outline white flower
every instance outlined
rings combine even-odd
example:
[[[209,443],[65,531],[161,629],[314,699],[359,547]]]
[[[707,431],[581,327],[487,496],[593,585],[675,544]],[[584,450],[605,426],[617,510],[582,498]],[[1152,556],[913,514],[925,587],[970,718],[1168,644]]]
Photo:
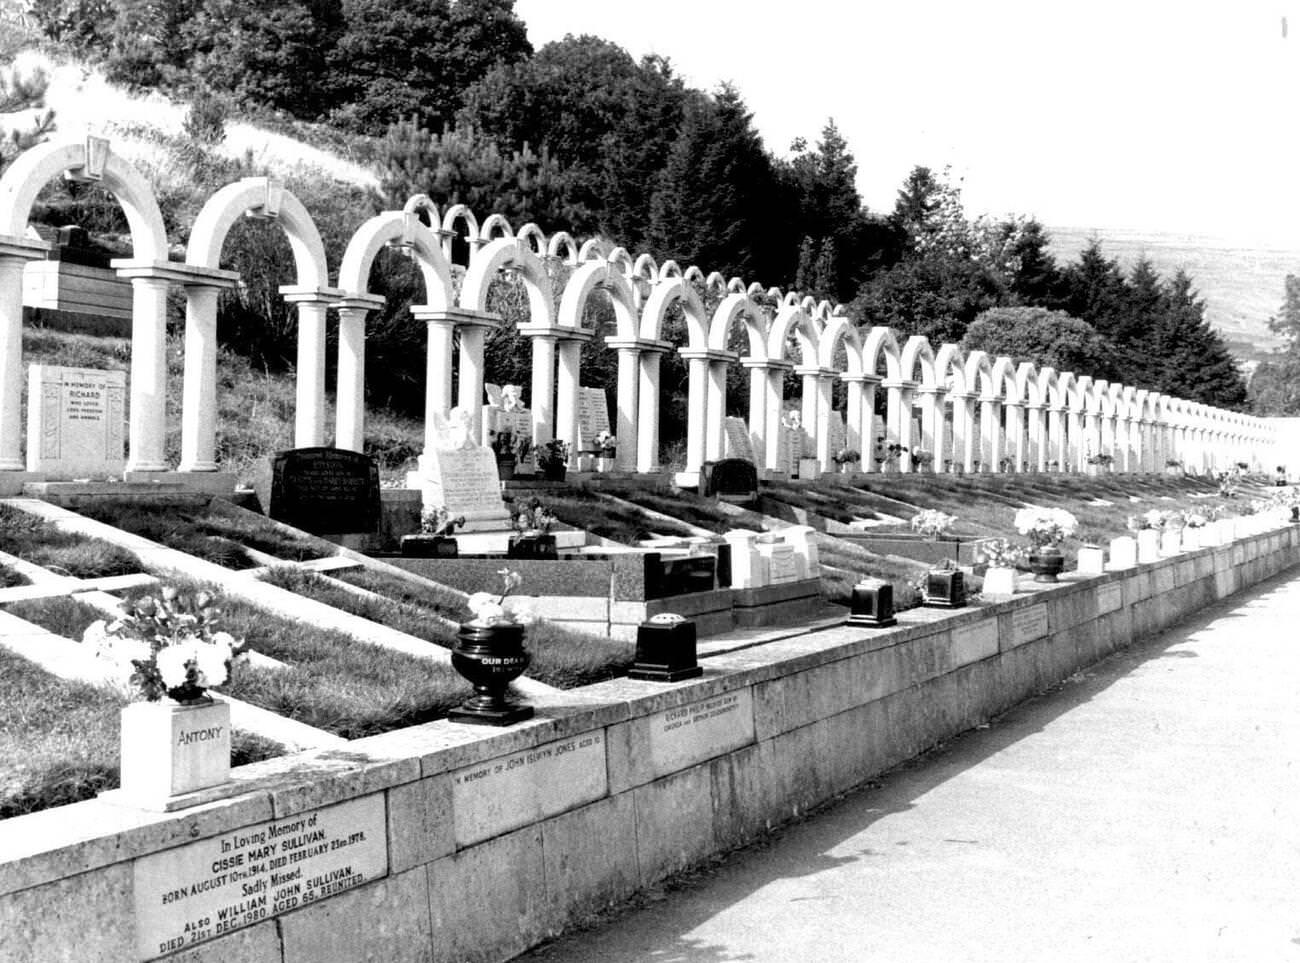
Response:
[[[237,643],[233,636],[229,633],[224,631],[217,631],[211,635],[211,644],[224,651],[224,657],[228,660],[232,655]]]
[[[151,646],[145,641],[128,637],[119,637],[112,639],[102,654],[114,661],[129,667],[133,661],[147,662],[150,658],[152,653]]]
[[[504,614],[513,622],[523,625],[531,625],[538,621],[538,617],[533,607],[532,600],[524,597],[512,596],[503,603]]]
[[[204,643],[200,643],[195,646],[197,653],[197,667],[199,674],[199,684],[206,687],[222,685],[226,680],[227,674],[227,663],[230,657],[229,649],[218,645]]]
[[[159,651],[156,657],[156,664],[165,688],[172,689],[182,686],[186,683],[188,675],[188,664],[196,659],[197,655],[193,650],[193,643],[185,643],[166,647]]]

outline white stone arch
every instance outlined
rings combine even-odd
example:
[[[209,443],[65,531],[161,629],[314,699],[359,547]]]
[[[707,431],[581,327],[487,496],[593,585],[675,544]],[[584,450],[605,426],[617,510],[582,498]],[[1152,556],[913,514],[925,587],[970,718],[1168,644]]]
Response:
[[[296,370],[295,446],[302,448],[325,444],[325,331],[327,310],[341,292],[329,287],[324,244],[309,212],[298,198],[270,177],[249,177],[222,187],[208,199],[194,221],[186,251],[186,264],[201,269],[218,269],[224,244],[233,225],[245,215],[274,221],[283,230],[294,259],[297,283],[279,288],[286,300],[298,306],[298,332]],[[185,406],[205,410],[216,399],[206,397],[215,387],[215,348],[216,292],[197,284],[188,289],[185,383],[197,386],[191,391],[187,386]],[[201,448],[210,432],[202,427],[197,429]],[[190,465],[185,458],[182,467],[202,471],[207,465]],[[212,347],[198,347],[199,340]]]
[[[738,357],[728,346],[731,331],[737,322],[743,323],[750,355],[745,359],[751,370],[749,415],[764,411],[761,407],[765,384],[753,373],[755,364],[765,360],[767,333],[767,317],[762,308],[748,297],[742,284],[738,288],[734,278],[711,317],[702,352],[695,344],[681,354],[687,360],[689,373],[687,471],[693,471],[692,455],[698,455],[701,462],[720,460],[725,454],[726,387],[729,366]],[[760,413],[760,424],[747,426],[751,436],[762,436],[767,417]],[[759,399],[752,397],[756,386],[759,390]]]
[[[831,471],[837,440],[831,436],[831,420],[833,409],[833,390],[835,379],[845,382],[844,447],[859,453],[860,458],[870,459],[868,437],[871,426],[870,416],[874,406],[874,382],[868,387],[862,359],[864,343],[861,333],[850,318],[835,315],[821,332],[817,343],[819,376],[818,406],[816,428],[817,454],[823,470]],[[843,371],[836,368],[840,346],[844,348],[845,362]]]
[[[516,237],[512,226],[506,217],[500,213],[493,213],[484,220],[479,229],[479,240],[484,244],[499,239]]]
[[[350,240],[340,264],[338,286],[345,293],[340,303],[339,344],[336,417],[336,447],[362,452],[364,435],[365,323],[367,312],[382,305],[382,301],[368,290],[373,262],[383,248],[395,245],[411,254],[419,267],[425,290],[425,304],[411,306],[411,315],[427,323],[425,423],[425,450],[433,446],[436,418],[447,413],[451,404],[452,348],[456,322],[450,312],[454,301],[452,273],[437,235],[422,222],[417,211],[405,209],[378,214],[364,222]]]
[[[464,226],[464,241],[469,245],[470,253],[469,261],[472,263],[476,251],[483,246],[479,223],[472,211],[467,205],[458,203],[449,206],[443,214],[441,229],[444,256],[448,263],[453,263],[453,246],[457,236],[456,227],[458,223]]]
[[[551,236],[546,249],[549,257],[557,258],[563,263],[569,266],[576,266],[579,262],[579,250],[575,240],[568,232],[559,231]]]
[[[620,271],[618,265],[608,260],[586,261],[576,269],[564,287],[558,314],[558,327],[585,334],[582,321],[588,302],[597,291],[603,291],[609,298],[615,314],[616,334],[605,339],[607,344],[618,352],[619,362],[615,425],[615,435],[620,441],[616,453],[616,467],[621,470],[635,469],[639,446],[639,407],[640,367],[642,346],[638,339],[637,298],[630,279]],[[565,398],[563,384],[557,408],[559,415],[556,431],[558,437],[570,443],[572,456],[576,461],[578,446],[578,397],[575,389],[572,398]]]
[[[937,472],[951,471],[962,465],[967,412],[966,357],[960,345],[944,342],[935,353],[935,384],[922,394],[922,436],[921,447],[932,454],[930,469]],[[951,419],[947,416],[951,404]]]
[[[546,235],[535,222],[529,222],[520,228],[516,234],[516,238],[528,244],[533,253],[540,257],[546,257],[549,252],[548,244]]]
[[[688,358],[693,348],[707,352],[708,320],[706,309],[698,291],[674,261],[665,261],[659,270],[660,280],[651,287],[641,314],[639,343],[643,345],[638,390],[639,394],[637,470],[641,472],[656,471],[658,464],[659,391],[660,381],[659,374],[661,353],[674,347],[662,339],[667,312],[675,305],[680,305],[686,321],[687,339],[685,350],[678,348],[679,353]],[[697,456],[702,464],[702,443]]]
[[[132,258],[115,264],[120,274],[131,279],[133,291],[131,365],[127,470],[160,472],[168,467],[164,459],[166,370],[165,349],[165,308],[168,281],[181,279],[168,265],[168,243],[160,210],[149,183],[131,164],[111,152],[108,142],[97,137],[79,141],[61,140],[38,145],[18,155],[0,175],[0,470],[22,470],[20,410],[24,373],[22,361],[22,315],[23,271],[26,261],[44,257],[46,245],[29,241],[25,236],[32,206],[47,182],[65,174],[74,179],[97,182],[116,199],[125,215],[132,239]]]
[[[600,238],[590,238],[580,246],[578,254],[578,262],[581,263],[590,260],[604,260],[606,245]]]
[[[568,405],[573,404],[572,418],[575,424],[580,342],[585,335],[558,325],[551,281],[543,260],[534,253],[527,240],[511,237],[494,239],[482,246],[472,258],[461,288],[459,306],[461,361],[458,405],[469,412],[475,437],[482,437],[483,353],[487,329],[498,326],[501,320],[487,310],[490,287],[505,270],[520,276],[529,302],[529,319],[519,325],[519,331],[533,339],[532,407],[534,443],[551,441],[556,412],[552,401],[556,390],[556,356],[560,362],[560,397],[564,406],[558,413],[564,424],[569,418]]]

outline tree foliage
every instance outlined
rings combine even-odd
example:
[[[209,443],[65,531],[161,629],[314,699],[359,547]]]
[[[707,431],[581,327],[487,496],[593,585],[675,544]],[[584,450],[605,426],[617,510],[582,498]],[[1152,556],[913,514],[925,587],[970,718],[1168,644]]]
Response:
[[[966,351],[982,350],[992,357],[1006,356],[1018,362],[1027,361],[1040,366],[1051,366],[1057,370],[1096,374],[1104,369],[1111,345],[1088,323],[1062,312],[1040,307],[997,307],[982,311],[966,331],[961,344]]]
[[[1284,284],[1284,299],[1277,315],[1270,318],[1268,323],[1270,331],[1283,337],[1285,344],[1257,366],[1249,382],[1249,398],[1251,410],[1258,415],[1300,415],[1300,276],[1287,275]]]

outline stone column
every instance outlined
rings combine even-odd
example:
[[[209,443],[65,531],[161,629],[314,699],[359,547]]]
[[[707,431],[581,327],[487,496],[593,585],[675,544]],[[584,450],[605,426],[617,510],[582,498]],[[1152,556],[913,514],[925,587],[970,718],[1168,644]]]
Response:
[[[643,473],[656,473],[661,470],[658,458],[659,444],[660,359],[663,347],[651,348],[640,351],[639,366],[637,458],[636,471]]]
[[[1100,421],[1100,451],[1105,454],[1115,455],[1116,439],[1116,433],[1115,428],[1116,420],[1114,415],[1104,415]]]
[[[437,437],[436,424],[439,417],[446,418],[452,406],[454,334],[456,326],[455,321],[444,312],[432,310],[425,306],[411,306],[412,317],[426,322],[426,377],[424,419],[424,449],[427,453],[435,448]]]
[[[557,338],[553,335],[543,336],[533,335],[531,339],[532,350],[531,408],[533,413],[534,443],[541,444],[554,438],[555,410],[555,379]],[[576,439],[571,444],[570,467],[576,466],[577,448]]]
[[[22,346],[22,314],[23,270],[26,262],[45,258],[46,244],[0,236],[0,471],[22,471],[25,467],[22,451],[21,399],[25,375]]]
[[[709,372],[710,364],[708,351],[703,349],[685,349],[678,352],[688,363],[688,404],[686,472],[700,472],[706,454],[707,413]]]
[[[1096,454],[1101,452],[1101,439],[1100,416],[1095,412],[1090,411],[1085,413],[1083,417],[1084,427],[1084,440],[1081,470],[1086,470],[1088,453]]]
[[[635,471],[637,466],[639,447],[638,419],[639,411],[638,395],[641,350],[635,346],[621,345],[617,347],[618,359],[617,406],[615,432],[618,442],[616,457],[616,468],[621,471]]]
[[[297,367],[295,412],[295,447],[316,447],[325,445],[325,356],[326,316],[328,307],[335,299],[337,292],[294,286],[283,286],[279,289],[287,303],[296,304],[298,309]]]
[[[982,459],[984,463],[984,471],[990,473],[999,471],[1002,454],[1002,432],[1000,420],[1000,402],[996,396],[984,396],[980,398],[981,412],[980,416]]]
[[[917,388],[917,393],[920,397],[922,413],[922,435],[920,447],[930,453],[933,459],[932,464],[937,469],[941,468],[944,442],[943,406],[939,399],[941,387],[928,385]]]
[[[355,299],[347,298],[339,307],[338,359],[337,368],[335,448],[358,452],[363,452],[365,405],[365,322],[370,306],[355,303]]]
[[[1063,470],[1078,472],[1083,470],[1083,466],[1086,462],[1086,444],[1083,437],[1083,412],[1070,410],[1066,412],[1067,438],[1067,449],[1068,459],[1062,458]]]
[[[887,435],[886,444],[899,444],[910,452],[912,441],[911,413],[913,392],[917,386],[914,382],[886,380],[881,383],[887,391],[887,412],[886,417]],[[900,458],[900,471],[905,464],[908,470],[911,470],[911,457]]]
[[[214,472],[218,469],[215,442],[217,403],[216,374],[218,348],[217,333],[217,310],[220,287],[213,285],[187,285],[183,367],[181,460],[179,470],[185,472]]]
[[[795,369],[802,377],[801,419],[804,428],[813,439],[813,453],[805,452],[804,457],[815,457],[822,471],[831,471],[832,464],[829,427],[832,402],[832,383],[833,373],[819,367],[803,366]]]
[[[571,451],[576,453],[579,439],[579,413],[580,357],[582,339],[570,337],[560,341],[558,345],[558,359],[555,437],[569,443]],[[623,441],[619,437],[619,447],[623,448]],[[590,338],[590,331],[585,335]]]
[[[487,328],[479,325],[462,324],[459,328],[460,340],[458,381],[457,390],[457,406],[469,415],[470,423],[469,437],[473,439],[483,438],[482,415],[485,370],[484,349]]]
[[[871,454],[877,441],[874,434],[875,404],[876,392],[881,380],[877,375],[863,375],[861,385],[860,417],[861,423],[860,451],[862,458],[860,467],[863,472],[873,472],[879,470]]]
[[[1048,409],[1048,429],[1049,433],[1048,450],[1048,464],[1053,461],[1057,462],[1057,471],[1067,470],[1068,464],[1068,447],[1064,432],[1064,423],[1063,416],[1066,411],[1065,406],[1050,405]]]
[[[784,373],[791,367],[788,362],[778,362],[768,361],[766,369],[766,382],[764,392],[765,427],[763,467],[768,470],[778,470],[778,461],[782,414]]]
[[[1135,419],[1131,417],[1125,417],[1117,422],[1117,439],[1119,446],[1119,459],[1120,470],[1126,473],[1134,473],[1137,469],[1137,462],[1134,442],[1137,428]]]
[[[169,468],[165,458],[166,399],[166,305],[168,280],[150,275],[134,274],[130,276],[133,294],[128,430],[128,457],[126,467],[127,472],[162,472]]]
[[[747,430],[752,441],[756,467],[760,469],[765,467],[766,456],[767,422],[767,391],[768,375],[766,362],[761,358],[747,357],[741,359],[741,365],[749,371],[749,409],[747,423]]]
[[[953,436],[950,471],[955,473],[959,471],[971,472],[973,466],[974,448],[974,407],[977,396],[972,392],[954,392],[949,394],[953,407]]]
[[[1028,454],[1024,420],[1025,414],[1024,405],[1019,402],[1007,402],[1004,406],[1006,417],[1006,435],[1011,439],[1005,443],[1005,457],[1012,459],[1011,471],[1018,473],[1024,470],[1028,460]]]
[[[1028,422],[1028,429],[1029,461],[1036,471],[1041,472],[1046,471],[1046,446],[1044,442],[1044,404],[1030,402],[1026,407]]]
[[[863,429],[863,384],[866,379],[866,375],[845,373],[839,376],[846,385],[846,447],[861,452],[864,461],[870,461],[870,447],[865,440],[868,429]]]
[[[708,362],[706,415],[705,420],[705,461],[716,461],[722,459],[725,448],[725,429],[727,360],[711,357]]]

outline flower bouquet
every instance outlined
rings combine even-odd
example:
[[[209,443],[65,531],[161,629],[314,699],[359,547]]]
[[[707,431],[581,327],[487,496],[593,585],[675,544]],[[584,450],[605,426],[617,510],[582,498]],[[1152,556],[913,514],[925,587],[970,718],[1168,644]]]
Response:
[[[474,687],[474,694],[448,715],[458,721],[492,725],[506,725],[531,717],[534,711],[531,706],[516,704],[506,698],[507,687],[530,665],[530,656],[524,647],[525,626],[532,618],[523,606],[509,604],[507,598],[523,581],[517,572],[504,568],[498,571],[504,587],[500,593],[476,592],[469,596],[466,603],[472,614],[472,619],[460,625],[451,660],[454,669]]]
[[[922,511],[912,518],[910,524],[912,529],[925,538],[931,540],[936,540],[944,534],[956,521],[956,517],[934,509],[928,509]]]
[[[1029,539],[1032,549],[1028,560],[1035,575],[1035,582],[1055,582],[1064,565],[1064,557],[1060,551],[1060,544],[1066,538],[1074,534],[1078,526],[1077,520],[1073,514],[1063,509],[1028,507],[1018,511],[1015,517],[1015,526],[1018,532]]]

